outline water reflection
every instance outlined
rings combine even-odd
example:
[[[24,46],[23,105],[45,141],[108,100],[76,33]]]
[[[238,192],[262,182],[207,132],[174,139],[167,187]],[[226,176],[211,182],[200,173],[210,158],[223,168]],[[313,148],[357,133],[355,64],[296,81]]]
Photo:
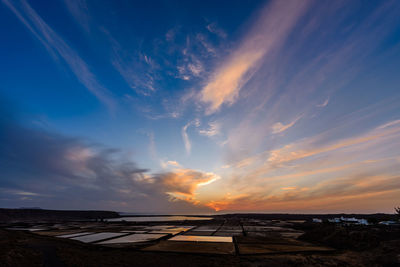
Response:
[[[214,218],[210,217],[201,217],[181,216],[150,216],[148,217],[125,217],[117,218],[107,219],[108,222],[117,222],[121,221],[138,222],[145,222],[164,221],[174,221],[195,220],[211,220]]]
[[[183,235],[179,235],[168,239],[171,241],[185,241],[204,242],[232,242],[232,237],[213,236],[197,236]]]
[[[97,244],[113,244],[130,243],[141,242],[145,242],[158,239],[162,237],[166,236],[166,234],[134,234],[130,235],[113,239],[105,241],[103,241]]]
[[[86,243],[89,243],[101,240],[119,236],[126,234],[124,233],[118,233],[106,232],[103,232],[99,233],[81,236],[70,238],[72,239]]]

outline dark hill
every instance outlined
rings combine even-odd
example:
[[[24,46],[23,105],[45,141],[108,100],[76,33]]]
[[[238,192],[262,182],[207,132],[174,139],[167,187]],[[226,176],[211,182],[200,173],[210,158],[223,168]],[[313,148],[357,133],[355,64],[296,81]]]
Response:
[[[5,223],[15,222],[19,222],[46,221],[46,222],[53,221],[60,221],[83,220],[89,220],[120,217],[118,213],[113,211],[89,211],[67,210],[55,210],[33,209],[8,209],[0,208],[0,222]]]

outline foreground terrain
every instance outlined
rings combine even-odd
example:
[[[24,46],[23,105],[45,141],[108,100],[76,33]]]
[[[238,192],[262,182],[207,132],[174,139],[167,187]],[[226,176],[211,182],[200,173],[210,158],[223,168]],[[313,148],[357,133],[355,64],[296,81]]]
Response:
[[[312,223],[308,218],[279,218],[274,220],[267,216],[253,215],[227,215],[199,220],[186,220],[162,222],[140,222],[121,219],[106,221],[95,219],[66,220],[62,221],[41,220],[29,221],[25,216],[23,221],[17,221],[2,223],[0,231],[0,266],[400,266],[400,230],[398,226],[367,225],[369,226],[320,223]]]

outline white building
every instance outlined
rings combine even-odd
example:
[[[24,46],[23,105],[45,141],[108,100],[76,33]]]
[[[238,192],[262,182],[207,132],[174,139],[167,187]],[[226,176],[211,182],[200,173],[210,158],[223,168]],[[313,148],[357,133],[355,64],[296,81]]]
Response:
[[[354,218],[348,218],[341,216],[343,217],[330,219],[327,220],[331,223],[338,223],[351,224],[368,225],[369,225],[368,221],[365,219],[357,219],[353,217]]]
[[[381,225],[394,225],[398,223],[395,221],[382,221],[378,223]]]
[[[322,223],[322,219],[316,218],[314,218],[311,220],[315,223]]]
[[[346,218],[342,216],[340,219],[343,223],[344,222],[357,223],[358,221],[359,220],[353,217],[354,218]]]

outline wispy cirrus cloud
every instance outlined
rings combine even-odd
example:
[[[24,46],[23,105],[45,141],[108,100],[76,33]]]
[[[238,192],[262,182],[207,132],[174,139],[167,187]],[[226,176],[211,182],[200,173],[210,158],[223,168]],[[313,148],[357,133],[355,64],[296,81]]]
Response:
[[[220,132],[221,125],[218,122],[214,121],[213,121],[208,123],[209,127],[208,129],[203,129],[199,130],[199,134],[202,135],[204,135],[210,137],[214,136],[219,134]]]
[[[86,0],[64,0],[64,4],[65,4],[68,10],[74,19],[86,32],[90,32],[90,21],[89,12]]]
[[[352,10],[341,17],[343,2],[332,3],[329,8],[319,2],[313,2],[313,9],[305,9],[302,14],[311,11],[305,16],[299,15],[298,21],[305,24],[304,28],[294,23],[288,31],[289,37],[284,34],[281,42],[266,52],[261,48],[247,50],[255,53],[241,58],[247,51],[238,49],[217,69],[215,76],[210,78],[197,96],[206,107],[206,114],[232,121],[227,130],[228,138],[224,147],[227,162],[232,167],[223,171],[222,179],[210,186],[226,188],[226,197],[216,196],[208,204],[216,209],[246,210],[287,210],[299,200],[299,208],[306,210],[323,209],[323,205],[313,203],[317,200],[332,208],[346,210],[346,204],[334,195],[340,190],[347,191],[342,198],[360,201],[371,196],[371,207],[382,198],[388,199],[397,192],[374,186],[381,181],[394,186],[399,175],[398,161],[399,135],[396,120],[398,106],[394,100],[388,105],[373,101],[371,106],[351,98],[353,105],[340,103],[341,89],[361,91],[348,84],[370,66],[373,72],[376,63],[370,61],[380,44],[399,27],[393,22],[398,20],[398,8],[393,8],[394,2],[387,2],[367,12],[344,32],[342,27],[356,12]],[[231,109],[215,114],[223,105],[237,104]],[[368,187],[361,185],[357,179],[374,180]],[[295,128],[299,131],[292,135],[278,134]],[[383,116],[391,117],[393,121],[382,124]],[[319,34],[328,27],[326,35]],[[234,58],[236,51],[243,52]],[[321,109],[329,105],[330,109]]]
[[[188,128],[189,127],[193,125],[197,127],[200,125],[200,121],[197,119],[192,121],[191,121],[187,123],[187,124],[182,127],[181,133],[183,140],[186,152],[189,155],[191,152],[191,146],[192,148],[191,142],[189,136],[187,132]]]
[[[215,112],[224,104],[230,105],[235,102],[243,85],[251,78],[258,67],[260,59],[283,43],[295,25],[296,21],[302,16],[307,9],[308,5],[308,1],[285,1],[284,3],[279,1],[273,1],[266,6],[259,16],[250,32],[243,40],[238,48],[225,60],[226,62],[215,71],[216,74],[212,76],[199,94],[199,99],[207,105],[206,113],[211,114]]]
[[[157,151],[156,147],[154,134],[153,132],[148,132],[150,133],[147,133],[148,138],[149,136],[149,152],[151,156],[153,159],[157,158]]]
[[[329,98],[327,98],[323,103],[319,104],[317,104],[317,107],[321,107],[319,108],[326,107],[327,106],[329,102]]]
[[[275,134],[281,133],[292,127],[302,116],[299,116],[291,122],[285,125],[280,122],[275,123],[272,127],[272,133]]]
[[[109,30],[102,26],[99,28],[101,32],[105,34],[111,45],[112,53],[111,62],[113,66],[122,77],[131,89],[132,88],[136,93],[147,96],[150,95],[156,91],[156,75],[154,70],[158,67],[156,63],[149,55],[135,49],[134,51],[124,49],[121,45],[112,35]],[[63,0],[69,12],[76,22],[88,33],[90,32],[90,19],[88,7],[86,0],[79,0],[75,1],[71,0]]]
[[[177,43],[170,44],[174,49],[181,48],[177,56],[177,69],[178,73],[175,77],[188,81],[195,81],[202,80],[208,71],[206,69],[208,65],[207,61],[210,57],[212,58],[217,55],[217,49],[212,42],[208,39],[207,35],[201,32],[190,34],[184,37],[184,44],[175,44]]]
[[[115,103],[111,93],[103,86],[99,82],[86,63],[78,54],[75,50],[71,48],[63,38],[51,28],[29,4],[26,0],[14,1],[2,0],[3,2],[27,28],[42,44],[53,58],[57,61],[61,58],[66,64],[80,83],[84,86],[110,109],[114,109]]]
[[[187,154],[190,154],[191,150],[191,143],[189,137],[187,133],[187,129],[191,124],[189,123],[187,124],[183,127],[181,132],[184,144],[186,151]]]
[[[120,44],[117,40],[113,38],[109,32],[103,29],[103,32],[107,35],[112,47],[113,54],[111,60],[113,66],[120,74],[128,85],[138,94],[148,96],[152,94],[157,91],[156,84],[156,76],[155,69],[157,69],[157,63],[149,56],[143,53],[137,51],[133,52],[128,51],[122,48]]]
[[[227,37],[227,33],[221,28],[220,28],[216,22],[211,22],[213,23],[209,23],[206,27],[208,31],[219,36],[221,38],[225,39]]]
[[[176,161],[170,161],[172,160],[164,161],[162,160],[160,164],[162,168],[165,168],[163,169],[170,167],[176,168],[180,168],[182,166]]]
[[[376,49],[397,27],[395,22],[398,17],[398,10],[394,1],[380,4],[374,9],[359,18],[359,22],[346,29],[346,33],[343,37],[343,24],[354,15],[353,10],[344,16],[340,17],[344,2],[328,3],[312,2],[312,7],[306,15],[302,17],[301,21],[305,26],[301,30],[292,31],[284,45],[268,54],[260,61],[262,65],[258,72],[254,73],[251,82],[246,84],[240,91],[244,96],[238,100],[242,111],[234,115],[244,115],[236,119],[237,123],[228,132],[226,147],[228,156],[237,159],[238,155],[245,157],[254,150],[258,150],[262,144],[279,141],[275,135],[274,140],[270,139],[271,125],[277,122],[281,122],[283,126],[285,120],[289,117],[295,118],[300,114],[305,114],[302,120],[302,126],[315,124],[311,119],[315,119],[322,110],[322,105],[331,107],[329,113],[340,113],[336,106],[341,104],[332,102],[334,94],[344,88],[360,74],[369,67],[374,66],[375,62],[370,62],[369,58],[374,56]],[[325,28],[329,29],[324,36],[319,35]],[[316,49],[310,51],[310,45]],[[329,18],[338,18],[333,20]]]
[[[203,64],[196,56],[192,55],[186,55],[182,61],[178,67],[177,65],[178,73],[178,78],[180,78],[187,81],[200,76],[204,71],[204,67]]]
[[[386,140],[386,138],[393,138],[393,136],[399,136],[400,132],[399,121],[384,124],[389,126],[384,127],[380,126],[362,135],[337,141],[331,144],[327,144],[323,146],[316,146],[312,144],[317,140],[310,138],[298,143],[288,144],[281,148],[271,151],[268,161],[275,164],[279,164],[310,157],[320,154],[327,153],[354,146],[365,144],[369,144],[372,142]]]
[[[288,144],[276,149],[264,151],[255,156],[247,158],[233,165],[231,170],[232,180],[228,182],[231,193],[229,198],[214,199],[209,206],[216,209],[241,210],[251,209],[256,210],[271,209],[281,210],[290,208],[291,203],[298,201],[296,209],[308,209],[307,205],[313,204],[315,209],[321,209],[325,206],[336,206],[338,210],[346,208],[346,204],[341,203],[341,198],[352,199],[362,199],[369,196],[373,199],[389,197],[399,191],[396,186],[399,182],[398,153],[400,146],[400,121],[395,119],[377,126],[369,130],[353,136],[328,142],[324,133]],[[322,205],[314,203],[316,200],[321,201]],[[358,209],[363,208],[359,204]]]
[[[290,187],[282,188],[280,192],[277,192],[273,195],[262,197],[258,195],[240,194],[223,198],[219,200],[210,201],[207,206],[217,211],[224,210],[239,211],[244,210],[261,211],[265,210],[294,212],[298,211],[319,212],[326,212],[327,209],[333,212],[375,212],[381,209],[381,205],[387,199],[394,199],[399,193],[399,176],[392,176],[388,175],[374,176],[362,175],[364,176],[351,176],[344,179],[339,179],[322,183],[309,187]],[[360,178],[365,182],[359,183]],[[386,210],[390,212],[392,208]],[[348,204],[351,200],[351,205]]]

